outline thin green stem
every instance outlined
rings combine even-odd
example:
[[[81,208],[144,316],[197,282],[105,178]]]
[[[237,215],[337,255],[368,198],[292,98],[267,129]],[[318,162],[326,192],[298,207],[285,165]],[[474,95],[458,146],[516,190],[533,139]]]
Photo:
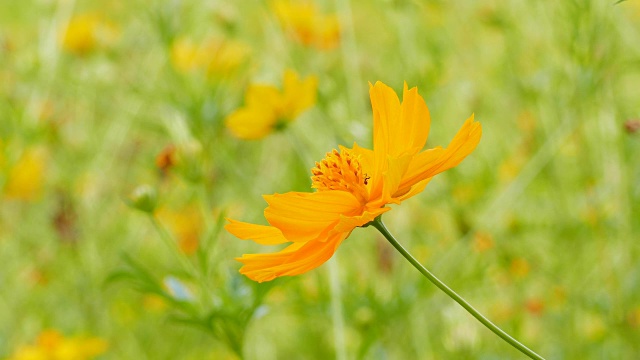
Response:
[[[331,309],[334,334],[334,340],[336,355],[336,360],[343,360],[347,359],[345,337],[344,323],[343,308],[341,298],[342,295],[340,286],[339,273],[340,269],[338,259],[336,255],[328,263],[331,294]]]
[[[159,233],[160,237],[169,249],[180,263],[184,271],[195,279],[199,281],[204,291],[202,295],[204,303],[208,301],[208,296],[213,293],[213,290],[211,289],[207,280],[202,273],[198,271],[194,264],[187,259],[182,252],[171,235],[167,230],[158,220],[154,214],[149,214],[149,218],[157,232]]]
[[[162,225],[158,220],[154,214],[149,214],[149,218],[160,237],[170,251],[176,258],[178,260],[185,271],[190,272],[192,276],[197,276],[197,271],[193,265],[185,257],[181,255],[181,251],[177,245],[176,242],[166,229]]]
[[[381,216],[379,216],[368,224],[373,226],[380,231],[383,236],[419,271],[429,280],[460,305],[485,326],[512,346],[532,359],[541,360],[545,359],[512,337],[490,321],[459,295],[440,280],[414,258],[394,237],[388,230],[382,221]]]

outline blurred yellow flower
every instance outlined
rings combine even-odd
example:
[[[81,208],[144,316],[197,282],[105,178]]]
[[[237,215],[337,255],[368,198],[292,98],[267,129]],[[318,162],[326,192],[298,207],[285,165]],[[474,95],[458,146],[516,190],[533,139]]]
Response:
[[[509,270],[512,275],[519,278],[523,278],[527,276],[530,270],[530,266],[528,261],[526,259],[518,257],[512,260],[509,267]]]
[[[624,1],[621,5],[621,6],[630,8],[629,11],[625,11],[625,13],[633,18],[637,21],[640,20],[640,4],[636,1]]]
[[[200,211],[194,206],[188,206],[177,211],[167,208],[160,209],[157,214],[158,218],[166,225],[176,238],[181,251],[188,255],[195,253],[198,249],[200,237],[204,228],[204,220]]]
[[[476,252],[481,253],[489,250],[494,247],[494,242],[491,234],[484,232],[479,231],[474,234],[473,239],[473,247]]]
[[[147,310],[151,312],[158,313],[162,312],[167,309],[168,305],[164,299],[164,298],[154,294],[148,294],[143,297],[142,302],[143,307]]]
[[[92,359],[106,352],[107,348],[107,344],[103,339],[92,337],[80,337],[66,338],[56,330],[46,330],[41,333],[34,344],[20,346],[8,360],[85,360]]]
[[[595,313],[582,313],[578,318],[579,320],[578,329],[580,329],[585,338],[592,342],[599,341],[606,337],[610,330],[607,328],[607,324],[601,314]]]
[[[223,78],[228,77],[242,65],[246,63],[250,54],[250,48],[245,44],[237,41],[214,38],[210,38],[202,43],[197,44],[186,38],[179,38],[172,44],[170,56],[172,64],[177,72],[186,73],[197,71],[202,71],[211,79]]]
[[[245,106],[235,111],[226,118],[226,125],[233,135],[242,139],[259,139],[268,135],[273,131],[284,127],[304,111],[315,104],[317,91],[317,79],[314,75],[301,80],[295,71],[287,70],[284,75],[283,91],[272,85],[250,85],[245,94]]]
[[[314,46],[321,49],[330,49],[336,47],[340,39],[340,25],[336,15],[325,15],[321,14],[313,3],[305,1],[276,0],[272,2],[272,8],[283,28],[296,39],[307,46]]]
[[[627,321],[630,326],[634,328],[636,328],[640,327],[640,306],[639,306],[634,309],[631,309],[627,315]]]
[[[117,31],[114,25],[100,17],[98,14],[89,13],[78,15],[72,18],[62,31],[61,44],[64,50],[77,55],[85,55],[91,52],[101,45],[105,45],[113,41],[117,35]]]
[[[369,86],[374,119],[374,129],[373,150],[362,148],[355,144],[351,149],[340,146],[340,151],[334,149],[312,169],[312,187],[318,191],[311,193],[293,192],[263,196],[269,205],[263,213],[271,226],[250,224],[229,219],[225,229],[240,239],[249,239],[264,245],[292,243],[280,252],[268,254],[246,254],[237,259],[245,265],[239,271],[257,282],[270,281],[277,277],[298,275],[315,268],[327,261],[355,228],[365,225],[390,209],[387,204],[397,204],[423,191],[432,177],[459,164],[479,143],[482,131],[480,123],[474,121],[473,115],[467,120],[446,149],[440,147],[424,150],[430,127],[430,115],[426,105],[416,88],[409,89],[405,83],[402,104],[393,89],[380,82]]]
[[[36,148],[26,150],[18,160],[16,164],[9,170],[7,181],[5,185],[4,192],[6,197],[11,199],[32,200],[39,196],[43,185],[46,159],[46,155],[43,149]]]
[[[526,300],[525,305],[526,310],[530,313],[534,315],[539,315],[543,313],[545,309],[545,305],[544,301],[538,298],[531,298]]]
[[[0,141],[0,169],[1,171],[4,167],[6,163],[5,154],[5,145],[2,140],[1,138]]]

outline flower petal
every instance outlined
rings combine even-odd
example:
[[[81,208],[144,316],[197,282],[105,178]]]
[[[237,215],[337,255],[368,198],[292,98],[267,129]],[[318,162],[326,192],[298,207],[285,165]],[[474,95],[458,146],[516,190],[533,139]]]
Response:
[[[398,143],[393,146],[399,149],[405,148],[399,154],[407,151],[414,154],[423,149],[426,143],[430,129],[430,114],[427,106],[424,100],[418,93],[417,86],[409,89],[405,81],[403,91],[403,99],[401,107],[401,118],[400,123],[396,125],[398,128],[396,138]]]
[[[354,154],[360,156],[359,161],[362,167],[365,172],[369,171],[373,171],[374,161],[374,153],[372,150],[360,147],[354,142],[353,148],[348,150],[352,151]]]
[[[378,216],[392,209],[388,207],[379,208],[369,211],[365,211],[362,215],[347,217],[349,216],[341,216],[340,221],[335,227],[332,231],[332,233],[345,232],[350,232],[357,227],[362,226],[374,220]]]
[[[372,175],[373,185],[371,189],[372,199],[381,196],[383,192],[381,185],[382,179],[388,171],[387,157],[398,158],[407,155],[415,155],[423,148],[427,140],[430,127],[430,115],[424,99],[418,94],[417,88],[408,89],[407,83],[404,84],[402,105],[393,89],[378,81],[375,85],[370,85],[370,96],[373,110],[374,124],[374,170]]]
[[[309,76],[301,81],[297,73],[288,69],[284,75],[284,79],[283,90],[286,116],[287,120],[293,120],[304,111],[314,105],[316,101],[317,87],[318,79],[314,76]]]
[[[411,160],[412,160],[413,156],[409,154],[395,158],[389,157],[387,170],[384,174],[384,181],[382,198],[385,203],[393,202],[392,196],[399,188],[403,176],[407,170]]]
[[[405,200],[414,196],[423,191],[426,186],[432,178],[428,178],[417,183],[409,188],[403,189],[401,192],[400,190],[393,194],[394,202],[398,204]]]
[[[388,155],[391,155],[392,145],[395,142],[392,133],[396,124],[400,118],[400,111],[401,107],[400,102],[395,92],[388,86],[380,82],[376,82],[375,86],[370,84],[370,98],[373,112],[374,128],[373,150],[374,152],[374,170],[371,176],[373,184],[370,191],[372,197],[378,197],[382,192],[382,184],[383,174],[386,169]]]
[[[427,150],[415,156],[402,180],[399,190],[404,190],[423,180],[427,179],[456,166],[475,149],[480,140],[482,133],[481,123],[474,121],[473,114],[464,124],[446,149],[442,149],[438,148]]]
[[[415,154],[423,148],[427,140],[430,127],[430,115],[424,99],[419,95],[416,87],[409,89],[405,81],[403,92],[403,100],[401,104],[394,90],[381,82],[369,87],[374,119],[374,151],[397,157],[408,153]]]
[[[242,108],[229,115],[225,121],[227,127],[233,135],[241,139],[250,140],[260,139],[270,134],[273,130],[276,120],[274,113],[266,108],[256,107],[249,107],[247,108]]]
[[[283,103],[283,96],[279,90],[279,89],[271,85],[261,85],[253,84],[248,87],[245,96],[245,103],[246,107],[258,107],[274,109],[280,108]]]
[[[277,194],[263,197],[269,204],[264,213],[268,222],[282,231],[284,237],[293,242],[301,242],[319,239],[323,241],[339,220],[341,215],[352,216],[359,214],[362,210],[362,204],[349,192],[337,190],[331,190],[312,193],[291,192],[284,194]]]
[[[376,194],[371,193],[367,206],[371,208],[377,208],[389,203],[395,203],[393,196],[397,191],[401,183],[403,176],[408,168],[413,156],[409,154],[405,154],[405,155],[398,157],[389,156],[387,162],[388,164],[383,176],[382,192]]]
[[[413,157],[402,179],[401,183],[396,192],[397,193],[407,193],[413,185],[423,180],[420,173],[424,168],[436,165],[445,151],[442,147],[439,146],[435,148],[423,151]]]
[[[240,269],[240,273],[245,275],[251,279],[260,282],[269,281],[281,276],[291,276],[301,274],[320,266],[330,258],[344,239],[350,234],[348,233],[337,233],[325,241],[311,241],[304,243],[296,243],[291,245],[280,252],[269,254],[245,254],[240,258],[236,259],[245,265]]]
[[[259,225],[237,221],[227,218],[228,224],[225,225],[225,229],[232,234],[237,237],[244,240],[251,240],[259,244],[266,245],[273,245],[288,242],[280,230],[274,227],[270,226]]]
[[[375,164],[375,156],[374,151],[369,149],[363,148],[354,143],[353,149],[350,150],[356,155],[359,156],[359,161],[363,172],[368,179],[366,187],[371,195],[373,193],[372,189],[379,189],[378,192],[380,192],[382,188],[382,173],[376,175],[377,171]]]
[[[399,120],[400,122],[401,107],[399,99],[393,89],[378,81],[375,85],[370,85],[370,98],[372,106],[374,121],[374,151],[378,154],[392,154],[393,146],[396,142],[396,131]]]

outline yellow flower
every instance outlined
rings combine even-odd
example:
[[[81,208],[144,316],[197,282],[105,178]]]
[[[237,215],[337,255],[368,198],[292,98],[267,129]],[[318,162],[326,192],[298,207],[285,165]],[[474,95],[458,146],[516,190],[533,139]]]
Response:
[[[203,71],[210,79],[227,77],[247,61],[250,51],[249,47],[242,43],[235,41],[211,38],[200,44],[195,44],[190,39],[182,38],[177,40],[172,44],[171,51],[171,61],[175,69],[180,72],[185,73],[196,71]]]
[[[143,297],[142,302],[142,306],[147,310],[151,312],[158,313],[162,312],[167,309],[168,305],[164,298],[154,294],[148,294]]]
[[[273,85],[250,85],[245,95],[245,106],[235,111],[226,118],[226,125],[232,134],[241,139],[259,139],[268,135],[273,131],[284,127],[316,102],[317,80],[313,75],[301,80],[296,72],[289,70],[284,73],[283,92]]]
[[[5,194],[9,199],[32,200],[38,197],[42,188],[44,180],[45,162],[46,155],[42,149],[29,149],[24,152],[16,164],[9,171],[7,182],[4,189]]]
[[[333,48],[338,44],[340,37],[340,28],[338,18],[334,15],[324,15],[319,13],[314,3],[302,1],[294,2],[287,0],[277,0],[272,2],[272,7],[282,27],[287,31],[295,38],[306,46],[314,46],[323,49],[329,49]]]
[[[185,39],[177,39],[171,46],[170,58],[173,66],[177,71],[185,73],[192,71],[198,68],[197,58],[198,46],[189,40]]]
[[[13,360],[85,360],[92,359],[107,351],[107,344],[103,339],[92,337],[80,337],[66,338],[56,330],[45,330],[39,336],[35,344],[27,345],[21,347],[8,359]]]
[[[5,145],[2,141],[2,139],[0,139],[0,169],[1,171],[4,167],[6,163],[5,154]]]
[[[330,258],[339,246],[356,227],[363,226],[390,209],[386,204],[397,204],[421,192],[433,176],[456,166],[476,148],[481,136],[481,125],[473,120],[473,115],[467,120],[447,148],[438,147],[422,151],[426,143],[430,127],[430,116],[426,104],[415,88],[408,89],[405,82],[402,104],[393,90],[380,82],[370,86],[370,96],[373,110],[374,124],[373,150],[362,148],[355,144],[352,149],[340,146],[340,151],[333,150],[312,169],[312,185],[317,191],[312,193],[294,192],[264,196],[268,206],[264,213],[270,227],[230,220],[225,228],[240,239],[249,239],[264,245],[292,243],[280,252],[268,254],[246,254],[237,259],[244,264],[239,272],[258,282],[268,281],[280,276],[297,275],[318,267]]]
[[[94,50],[98,45],[105,44],[112,41],[116,36],[117,31],[112,24],[104,20],[98,14],[82,14],[74,17],[70,20],[63,32],[61,38],[62,47],[67,51],[79,55],[85,55]]]

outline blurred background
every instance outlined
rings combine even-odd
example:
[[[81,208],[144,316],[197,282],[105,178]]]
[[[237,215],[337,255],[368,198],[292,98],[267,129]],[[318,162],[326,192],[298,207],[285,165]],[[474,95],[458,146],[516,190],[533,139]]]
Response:
[[[383,81],[400,92],[404,81],[418,88],[431,110],[431,133],[427,147],[445,146],[471,113],[482,123],[484,135],[477,150],[458,167],[434,178],[425,191],[384,216],[388,227],[426,266],[503,329],[545,357],[557,359],[636,359],[640,348],[640,1],[559,1],[330,0],[306,1],[108,1],[37,0],[1,2],[0,12],[0,358],[19,359],[408,359],[497,359],[522,357],[414,271],[373,228],[356,229],[329,263],[306,274],[258,285],[239,275],[235,256],[265,251],[263,246],[238,240],[221,229],[225,216],[264,224],[262,194],[310,190],[310,167],[338,144],[371,146],[372,119],[367,82]],[[259,83],[287,92],[283,78],[288,70],[317,81],[311,105],[248,140],[233,130],[228,116],[251,105],[244,93]]]

